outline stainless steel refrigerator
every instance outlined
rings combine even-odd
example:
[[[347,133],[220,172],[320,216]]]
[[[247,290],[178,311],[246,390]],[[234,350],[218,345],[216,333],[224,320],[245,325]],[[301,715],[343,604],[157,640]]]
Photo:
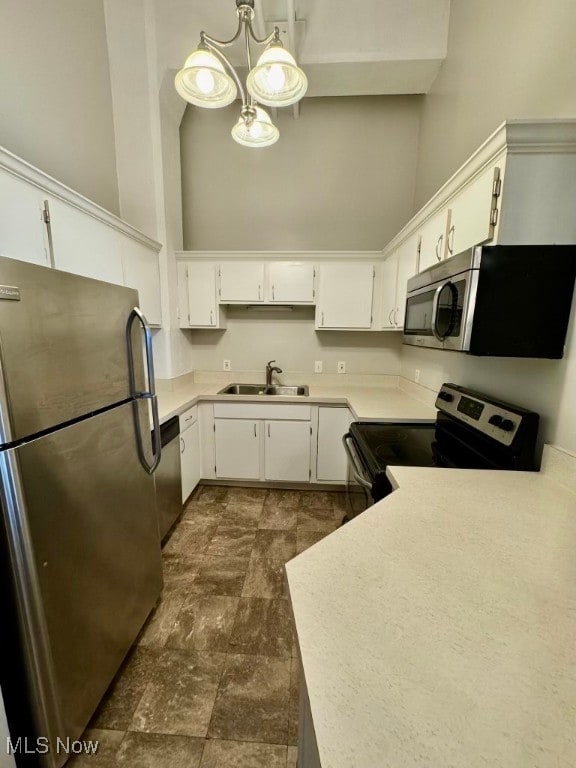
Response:
[[[40,760],[51,768],[64,764],[67,755],[55,753],[56,739],[77,738],[84,729],[159,596],[162,584],[160,549],[153,472],[160,458],[160,445],[151,445],[150,411],[159,436],[150,333],[137,307],[137,291],[10,259],[0,257],[0,496],[2,512],[1,552],[12,601],[22,667],[30,713],[36,735],[50,738],[51,752]],[[4,666],[17,660],[1,659]],[[8,629],[5,614],[0,621]]]

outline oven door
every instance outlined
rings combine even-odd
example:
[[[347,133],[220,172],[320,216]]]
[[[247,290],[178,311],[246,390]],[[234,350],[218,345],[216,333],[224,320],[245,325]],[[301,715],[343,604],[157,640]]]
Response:
[[[467,351],[469,347],[473,312],[469,311],[475,297],[479,270],[470,270],[447,279],[431,284],[410,292],[407,298],[403,340],[406,344],[458,351]]]
[[[366,471],[363,466],[350,433],[346,433],[343,438],[343,443],[348,459],[347,499],[348,505],[347,513],[344,519],[346,521],[351,519],[367,509],[374,504],[372,493],[372,483],[368,476]]]

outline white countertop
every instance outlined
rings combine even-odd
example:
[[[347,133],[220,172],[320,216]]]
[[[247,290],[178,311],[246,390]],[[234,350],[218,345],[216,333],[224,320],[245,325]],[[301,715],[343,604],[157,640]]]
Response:
[[[309,397],[218,395],[218,391],[224,387],[223,383],[207,384],[192,384],[173,392],[162,392],[158,394],[159,412],[161,423],[181,413],[198,402],[202,401],[295,403],[306,404],[339,404],[348,405],[356,420],[417,421],[435,421],[437,409],[422,402],[399,388],[391,387],[372,387],[354,386],[342,387],[313,384],[309,386]]]
[[[322,768],[574,768],[576,760],[576,495],[542,474],[423,468],[390,468],[397,491],[287,564],[289,589]]]

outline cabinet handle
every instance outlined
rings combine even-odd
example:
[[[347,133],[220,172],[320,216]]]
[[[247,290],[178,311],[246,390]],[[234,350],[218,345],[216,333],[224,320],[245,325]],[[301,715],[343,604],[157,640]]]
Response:
[[[261,298],[261,286],[259,283],[258,290],[258,299],[260,302]]]
[[[445,235],[440,235],[437,242],[436,247],[436,256],[438,261],[441,261],[442,259],[441,255],[439,253],[439,249],[443,240],[444,236]]]
[[[447,243],[447,247],[450,254],[453,255],[454,252],[453,247],[453,242],[455,226],[453,225],[449,228],[449,233]]]
[[[398,311],[399,313],[399,308],[396,308],[394,311],[394,324],[397,325],[398,325],[397,317]]]
[[[321,315],[321,325],[323,328],[324,324],[324,312],[322,312]]]
[[[273,284],[272,286],[272,300],[276,299],[275,298],[275,288]]]
[[[185,447],[186,448],[184,439],[181,437],[180,436],[181,446],[181,453],[182,455],[185,451]]]
[[[392,315],[393,315],[394,310],[392,309],[389,314],[389,324],[392,325],[393,323]]]
[[[213,312],[211,309],[210,314],[210,325],[212,325],[214,324],[213,319]]]
[[[257,426],[255,422],[254,425],[254,436],[257,437]]]
[[[268,437],[269,439],[271,435],[270,432],[270,423],[268,423]]]

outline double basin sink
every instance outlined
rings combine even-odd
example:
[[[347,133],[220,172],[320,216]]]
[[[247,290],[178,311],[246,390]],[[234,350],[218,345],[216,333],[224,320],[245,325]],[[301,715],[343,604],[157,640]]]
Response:
[[[308,386],[272,386],[268,387],[261,384],[231,384],[219,391],[218,394],[229,395],[251,395],[282,396],[308,396],[309,392]]]

